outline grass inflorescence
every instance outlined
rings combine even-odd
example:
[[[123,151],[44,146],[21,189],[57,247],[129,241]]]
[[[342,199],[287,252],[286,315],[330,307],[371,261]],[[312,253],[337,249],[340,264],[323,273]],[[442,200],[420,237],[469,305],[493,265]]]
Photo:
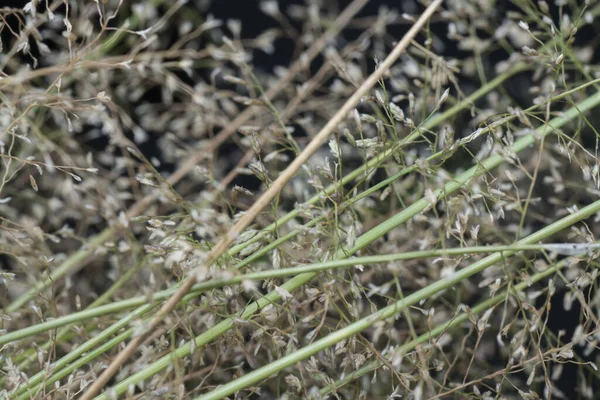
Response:
[[[600,297],[596,288],[600,203],[599,143],[600,73],[594,42],[600,5],[593,2],[408,1],[386,5],[369,1],[291,3],[273,0],[250,2],[234,10],[217,1],[77,2],[47,0],[0,10],[0,399],[225,398],[346,399],[441,398],[589,398],[600,388],[598,337]]]

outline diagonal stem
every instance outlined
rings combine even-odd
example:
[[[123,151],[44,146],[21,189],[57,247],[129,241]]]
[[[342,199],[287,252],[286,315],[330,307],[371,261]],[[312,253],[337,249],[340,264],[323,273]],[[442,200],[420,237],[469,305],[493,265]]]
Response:
[[[194,400],[217,400],[250,386],[279,372],[288,367],[344,340],[370,327],[376,322],[389,318],[410,307],[447,289],[501,261],[503,257],[511,256],[517,251],[508,251],[504,253],[496,253],[476,262],[465,268],[424,288],[417,291],[398,301],[317,341],[237,379],[219,387],[206,394]],[[532,244],[567,228],[575,223],[591,216],[600,211],[600,199],[575,213],[567,216],[519,241],[518,245]]]
[[[32,288],[19,297],[8,306],[6,310],[9,314],[15,312],[32,299],[41,291],[47,288],[67,274],[75,272],[84,265],[85,260],[93,256],[95,248],[114,236],[116,232],[114,228],[108,227],[94,237],[85,245],[66,260],[55,270],[51,274],[49,278],[41,282],[37,282]],[[354,0],[334,22],[324,35],[317,40],[290,68],[287,74],[263,94],[267,99],[271,100],[287,86],[291,83],[295,76],[304,69],[307,63],[314,59],[351,19],[355,14],[359,12],[369,0]],[[248,107],[237,117],[226,126],[213,138],[208,146],[198,150],[189,158],[167,179],[167,183],[172,186],[180,181],[204,158],[207,152],[214,151],[243,125],[254,116],[255,111],[253,107]],[[157,194],[151,194],[136,202],[127,213],[127,218],[132,218],[142,213],[150,203],[156,199]]]
[[[422,198],[358,238],[354,247],[338,253],[334,255],[333,259],[344,258],[355,253],[392,230],[419,214],[432,205],[430,200]],[[583,113],[592,109],[600,104],[600,92],[589,97],[539,128],[534,132],[523,137],[513,144],[512,150],[517,153],[534,144],[537,137],[559,129]],[[247,306],[243,313],[226,319],[195,338],[194,343],[196,348],[203,346],[233,327],[237,318],[247,319],[263,308],[280,300],[280,295],[276,292],[271,292],[255,302]],[[443,188],[435,191],[434,195],[438,200],[451,194],[502,163],[504,159],[502,155],[494,154],[477,165],[450,180]],[[170,365],[173,357],[180,358],[190,353],[191,344],[187,343],[168,355],[160,359],[145,369],[122,381],[114,387],[117,393],[123,393],[129,385],[151,376]],[[279,287],[291,293],[315,278],[319,272],[299,274]],[[109,398],[104,395],[95,400]],[[531,243],[522,241],[518,244]]]
[[[336,127],[356,105],[360,100],[379,80],[405,50],[413,39],[443,0],[435,0],[425,11],[380,66],[359,88],[298,156],[282,173],[238,222],[231,227],[229,231],[212,250],[208,256],[206,263],[210,265],[226,252],[228,247],[235,239],[271,201],[298,170],[322,144]],[[174,309],[181,299],[191,288],[195,284],[197,279],[193,272],[173,296],[167,301],[151,321],[146,332],[134,338],[84,394],[81,400],[90,400],[108,381],[120,368],[123,363],[134,353],[138,346],[142,344],[148,333],[155,329],[169,312]],[[343,16],[353,15],[353,10],[348,8],[344,11]]]

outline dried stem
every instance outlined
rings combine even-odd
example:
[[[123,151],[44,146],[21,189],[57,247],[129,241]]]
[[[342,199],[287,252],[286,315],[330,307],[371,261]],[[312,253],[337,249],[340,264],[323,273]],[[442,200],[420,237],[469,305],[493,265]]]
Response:
[[[265,98],[270,100],[292,82],[295,76],[306,67],[306,63],[312,61],[352,18],[369,0],[354,0],[335,21],[325,34],[312,44],[303,57],[296,60],[284,77],[264,93]],[[15,312],[44,289],[48,287],[68,273],[73,273],[83,266],[84,261],[89,259],[93,253],[96,246],[104,242],[110,237],[114,236],[115,232],[113,228],[108,228],[89,240],[89,245],[79,250],[66,260],[52,273],[50,278],[37,284],[31,289],[11,303],[7,308],[7,312]],[[213,138],[208,146],[198,150],[189,158],[166,180],[169,185],[173,186],[183,179],[205,156],[209,152],[215,151],[233,134],[243,125],[254,116],[256,110],[252,107],[248,107],[224,128]],[[130,218],[140,215],[157,198],[158,194],[150,194],[139,200],[129,209],[126,215]]]

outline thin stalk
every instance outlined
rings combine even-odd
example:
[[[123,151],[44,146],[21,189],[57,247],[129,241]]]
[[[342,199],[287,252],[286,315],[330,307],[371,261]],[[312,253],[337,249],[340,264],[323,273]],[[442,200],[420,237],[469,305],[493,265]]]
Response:
[[[79,265],[93,253],[95,249],[114,236],[114,231],[111,227],[106,229],[94,237],[87,243],[74,253],[57,268],[52,272],[48,278],[40,282],[36,282],[31,289],[26,292],[13,301],[6,309],[7,313],[12,313],[17,311],[25,304],[34,298],[37,294],[51,285]]]
[[[375,240],[422,212],[433,205],[428,199],[423,198],[364,234],[357,239],[354,247],[337,253],[333,258],[338,259],[346,258],[367,246]],[[512,148],[516,154],[535,142],[535,136],[545,135],[552,129],[558,129],[574,119],[582,113],[587,111],[600,104],[600,92],[584,100],[578,105],[569,109],[560,116],[553,119],[546,125],[539,127],[534,133],[524,136],[513,144]],[[244,319],[248,318],[267,305],[278,302],[281,298],[277,292],[273,291],[257,301],[248,305],[244,311],[233,317],[228,318],[195,338],[195,347],[198,348],[207,344],[233,327],[237,318]],[[434,193],[437,200],[445,197],[456,191],[468,183],[499,165],[504,159],[499,155],[494,155],[456,177],[445,185],[443,189],[438,189]],[[158,360],[143,370],[125,379],[113,388],[116,393],[120,394],[127,390],[128,385],[137,383],[154,375],[170,365],[174,357],[179,358],[189,354],[190,348],[190,343],[181,346],[170,354]],[[285,290],[292,292],[310,281],[317,276],[319,272],[311,272],[298,275],[281,286]],[[95,399],[109,399],[104,394]],[[527,241],[522,241],[518,244],[533,244]],[[539,232],[547,232],[545,228]]]
[[[92,351],[98,355],[103,354],[93,350],[103,348],[102,343],[120,330],[128,326],[135,317],[140,317],[152,309],[156,305],[146,305],[140,307],[129,314],[83,344],[52,364],[52,371],[58,371],[48,378],[48,371],[43,369],[32,377],[28,379],[26,383],[12,390],[9,394],[10,397],[26,393],[30,394],[35,392],[39,389],[39,385],[45,385],[65,369],[70,371],[75,370],[68,364],[77,360],[87,352]],[[129,329],[133,332],[133,328]]]
[[[332,184],[325,189],[325,193],[330,194],[334,192],[339,185],[345,185],[374,168],[379,164],[390,157],[398,148],[411,142],[420,135],[420,130],[429,130],[454,116],[459,112],[468,108],[476,101],[514,75],[529,68],[523,64],[518,64],[498,76],[487,84],[481,87],[472,94],[443,113],[436,115],[424,122],[423,126],[413,132],[398,144],[374,158],[345,176],[339,184]],[[7,307],[7,313],[15,312],[27,302],[35,297],[37,293],[45,289],[77,267],[88,257],[92,255],[94,248],[106,241],[115,234],[112,228],[107,228],[90,240],[88,244],[76,252],[63,262],[60,267],[55,270],[48,279],[37,283],[35,287],[23,294]],[[286,223],[299,215],[300,211],[295,209],[262,230],[253,238],[247,242],[231,247],[228,253],[231,257],[247,246],[263,238],[276,227]],[[305,203],[314,204],[319,201],[320,195],[315,195]],[[134,216],[137,211],[129,216]],[[143,200],[140,204],[147,202]],[[143,208],[139,206],[133,208]]]
[[[106,303],[111,299],[113,294],[126,283],[127,283],[132,276],[144,265],[144,261],[148,258],[146,256],[142,261],[138,262],[136,266],[127,270],[110,288],[88,306],[86,310],[96,308]],[[56,338],[53,340],[49,340],[43,345],[39,347],[46,350],[56,342],[60,342],[70,331],[68,327],[64,326],[69,324],[64,324],[62,329],[56,334]],[[25,355],[25,359],[18,366],[19,370],[23,370],[32,362],[36,359],[36,352],[34,348],[29,350],[30,355]],[[0,383],[4,382],[0,378]],[[54,329],[58,327],[57,325],[55,328],[49,328]]]
[[[343,203],[343,205],[347,207],[372,194],[382,189],[396,180],[418,169],[418,165],[414,165],[403,168],[393,175],[370,187],[356,196]],[[241,251],[245,247],[262,239],[277,226],[284,224],[290,220],[297,217],[301,212],[295,209],[262,230],[256,234],[253,238],[248,241],[230,248],[228,255],[233,256]],[[596,79],[564,92],[552,98],[553,101],[557,101],[567,97],[579,91],[583,90],[600,82],[600,79]],[[481,135],[489,132],[495,127],[511,121],[515,119],[516,115],[508,115],[478,131]],[[435,117],[435,122],[441,122],[454,114],[454,112],[447,116],[446,113],[459,108],[466,108],[469,104],[469,99],[476,100],[470,97],[441,115],[440,118]],[[447,156],[448,150],[441,150],[425,158],[428,163]],[[362,169],[370,163],[367,163],[342,179],[340,185],[345,185],[351,181],[348,177],[356,178],[354,173],[360,169],[365,173],[367,172]],[[319,201],[321,195],[315,195],[304,204],[312,205]],[[546,103],[542,103],[528,108],[523,112],[531,112],[546,105]],[[337,184],[331,184],[325,191],[326,194],[332,194],[338,186]],[[434,126],[429,126],[430,119],[423,124],[423,126],[414,131],[431,129]],[[393,153],[388,151],[382,154],[387,158]],[[499,76],[489,84],[498,84],[497,79],[502,78]],[[463,142],[459,142],[460,146],[468,141],[467,140]]]
[[[455,327],[459,326],[463,323],[469,321],[469,316],[465,312],[461,314],[427,332],[422,334],[416,339],[404,344],[398,348],[397,353],[402,356],[413,350],[418,345],[429,342],[434,338]],[[378,360],[370,363],[339,380],[333,384],[321,389],[319,392],[322,397],[361,377],[383,366],[383,362]],[[527,280],[515,285],[509,292],[517,293],[526,289],[535,283],[553,275],[559,270],[567,265],[566,260],[562,260],[542,272],[536,273]],[[509,294],[508,290],[488,299],[471,308],[472,314],[478,314],[503,302]]]
[[[495,253],[456,272],[450,276],[439,280],[386,307],[319,340],[254,371],[221,386],[204,395],[197,397],[196,400],[216,400],[231,395],[273,375],[277,374],[286,368],[342,341],[351,337],[372,326],[375,322],[390,318],[405,310],[409,307],[434,296],[445,290],[455,286],[470,277],[501,261],[505,257],[513,255],[516,251],[508,251],[504,253]],[[567,216],[519,241],[520,245],[535,243],[559,232],[588,217],[600,212],[600,199],[577,212]]]
[[[289,69],[286,75],[277,81],[265,94],[266,99],[270,99],[279,94],[305,67],[305,63],[309,62],[319,55],[325,47],[350,21],[364,6],[369,0],[355,0],[341,13],[329,29],[318,39],[310,47]],[[102,243],[115,234],[113,228],[108,227],[91,239],[79,250],[67,258],[53,273],[50,278],[38,283],[30,290],[16,299],[5,311],[9,313],[16,311],[35,297],[37,293],[49,287],[68,273],[72,273],[82,266],[85,259],[92,256],[96,243]],[[204,157],[206,152],[215,150],[244,124],[254,116],[255,110],[249,107],[225,127],[212,139],[209,149],[204,148],[197,151],[184,162],[167,180],[170,185],[174,185],[186,176]],[[139,215],[151,202],[156,197],[153,193],[135,203],[128,211],[127,216],[129,218]],[[113,36],[117,41],[120,36],[120,30]],[[103,51],[111,50],[111,44]]]
[[[519,63],[498,76],[487,84],[481,87],[469,96],[445,111],[439,114],[435,114],[398,143],[393,146],[346,175],[342,178],[341,182],[332,184],[327,187],[323,192],[329,195],[335,192],[338,187],[346,185],[358,177],[362,176],[392,156],[392,154],[400,148],[411,143],[421,135],[421,131],[430,130],[442,123],[456,116],[459,112],[469,108],[479,99],[503,83],[508,79],[518,73],[530,68],[524,64]],[[300,210],[296,209],[289,212],[284,216],[260,231],[257,235],[247,242],[237,245],[232,246],[227,253],[232,256],[238,253],[245,247],[263,238],[277,227],[282,225],[295,218],[300,214]],[[304,203],[310,205],[316,204],[321,198],[321,194],[317,194]]]
[[[303,230],[295,229],[280,237],[276,240],[270,243],[263,247],[258,251],[234,266],[233,268],[238,270],[243,268],[266,254],[270,251],[275,249],[281,245],[294,237],[298,234]],[[324,217],[319,217],[312,220],[304,226],[305,228],[309,228],[316,225],[325,219]]]
[[[207,256],[205,264],[210,265],[226,253],[235,239],[278,194],[284,186],[295,174],[298,170],[321,146],[334,130],[378,81],[406,49],[412,40],[441,4],[443,0],[434,0],[425,10],[404,36],[393,49],[388,56],[379,66],[350,97],[338,111],[313,138],[303,150],[288,166],[237,222],[230,227],[227,233],[223,235]],[[82,396],[82,400],[90,400],[111,378],[142,343],[149,332],[157,327],[168,313],[175,308],[183,296],[185,296],[196,282],[197,274],[192,272],[178,290],[161,308],[149,324],[147,331],[137,336],[114,358],[110,364]]]
[[[498,253],[520,251],[551,251],[567,253],[571,249],[584,253],[596,248],[586,244],[572,243],[568,244],[563,243],[559,244],[522,244],[483,246],[432,250],[415,251],[393,254],[356,257],[309,264],[300,266],[247,273],[233,276],[226,279],[214,279],[196,284],[190,292],[194,297],[205,291],[243,283],[247,281],[254,281],[293,276],[303,273],[312,273],[351,267],[358,265],[366,265],[435,257],[458,256],[465,256],[476,254]],[[127,300],[116,302],[106,306],[71,314],[12,332],[0,337],[0,346],[18,340],[33,336],[44,332],[71,324],[145,304],[148,300],[146,296],[138,296]],[[157,302],[168,297],[175,292],[175,288],[157,293],[152,299]]]
[[[18,393],[9,393],[10,398],[13,396],[17,395],[19,400],[26,400],[34,398],[38,398],[39,393],[43,387],[47,387],[57,381],[67,376],[75,370],[95,360],[100,356],[129,338],[134,332],[134,328],[130,328],[122,333],[84,355],[75,362],[53,375],[42,383],[24,392]],[[43,375],[40,379],[36,379],[37,382],[45,377]],[[33,381],[28,384],[33,385]]]
[[[89,351],[97,357],[114,346],[105,347],[100,345],[111,336],[129,325],[135,318],[142,317],[158,305],[156,304],[146,304],[148,300],[144,295],[137,298],[139,307],[92,338],[79,346],[59,360],[52,364],[52,371],[55,371],[49,378],[44,370],[29,378],[25,386],[21,386],[13,390],[10,395],[19,395],[27,391],[27,393],[33,393],[39,389],[39,385],[47,385],[75,370],[80,365],[79,361],[69,365]],[[192,300],[197,296],[197,293],[190,293],[183,298],[184,302]],[[176,290],[172,290],[159,293],[163,298],[168,298]],[[129,328],[127,336],[118,336],[124,339],[128,338],[135,332],[135,328]],[[121,303],[127,303],[131,305],[131,299]],[[142,326],[150,320],[147,319],[141,323]],[[211,282],[205,282],[207,287],[211,286]],[[70,315],[63,318],[68,320]],[[207,288],[200,288],[203,292]],[[90,360],[86,354],[86,360]],[[37,385],[35,389],[31,387]]]

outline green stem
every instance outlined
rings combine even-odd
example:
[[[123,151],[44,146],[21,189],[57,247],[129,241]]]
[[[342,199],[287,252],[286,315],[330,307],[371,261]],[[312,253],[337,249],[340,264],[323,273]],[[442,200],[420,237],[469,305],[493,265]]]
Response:
[[[511,245],[484,246],[434,250],[414,251],[394,254],[357,257],[328,261],[301,266],[246,273],[230,277],[226,279],[214,279],[194,285],[190,292],[194,297],[203,292],[210,290],[243,283],[244,281],[262,280],[299,275],[303,273],[312,273],[341,268],[346,268],[358,265],[365,265],[434,257],[459,256],[482,253],[497,253],[521,251],[537,251],[548,250],[548,244],[531,244],[525,245],[513,244]],[[67,325],[146,304],[148,300],[146,296],[138,296],[127,300],[117,302],[104,306],[71,314],[29,327],[8,333],[0,338],[0,346],[18,340],[32,336]],[[156,294],[153,298],[156,302],[168,298],[176,290],[170,289]]]
[[[52,273],[50,278],[38,283],[32,288],[9,305],[6,311],[10,313],[15,312],[32,299],[41,291],[47,288],[67,274],[80,266],[87,257],[91,256],[95,248],[113,236],[114,232],[112,228],[107,228],[92,239],[83,247],[68,258]],[[423,124],[423,129],[430,129],[453,116],[460,111],[468,108],[477,100],[512,76],[527,69],[524,64],[518,64],[480,88],[468,97],[445,112],[434,116]],[[415,130],[399,144],[392,149],[389,149],[344,177],[341,183],[343,185],[360,176],[391,156],[398,146],[403,146],[412,141],[421,134],[419,130]],[[249,241],[231,248],[227,254],[234,255],[247,246],[265,237],[268,232],[300,215],[300,210],[293,210],[276,222],[268,226]],[[329,194],[333,193],[339,184],[332,184],[324,191]],[[319,200],[320,196],[315,194],[306,204],[314,204]]]
[[[498,76],[487,84],[481,87],[469,96],[446,111],[442,113],[433,115],[432,117],[423,123],[422,127],[415,129],[406,137],[398,143],[367,162],[342,178],[341,182],[336,183],[328,186],[324,192],[330,196],[338,187],[346,185],[371,170],[390,157],[396,151],[400,148],[412,142],[421,135],[423,130],[430,130],[453,117],[459,112],[470,107],[480,98],[503,83],[512,76],[529,68],[523,64],[517,64],[512,68]],[[260,240],[277,227],[282,225],[300,215],[300,210],[296,209],[291,211],[277,221],[266,227],[250,240],[242,244],[236,246],[232,246],[228,252],[229,255],[234,255],[238,253],[247,246]],[[310,205],[316,204],[321,198],[321,194],[317,194],[304,203]]]
[[[85,309],[88,310],[98,307],[108,302],[116,291],[129,281],[130,278],[141,268],[148,257],[144,257],[142,261],[138,262],[136,266],[127,270],[110,288],[94,301]],[[40,346],[41,348],[46,350],[56,342],[60,342],[69,332],[68,323],[58,325],[46,330],[57,328],[62,325],[63,327],[57,334],[55,339],[47,341],[44,345]],[[19,370],[23,370],[32,362],[36,359],[36,349],[29,349],[29,351],[24,354],[25,359],[18,366]],[[1,378],[0,380],[0,385],[4,382]],[[59,320],[61,318],[58,318],[53,321]],[[78,320],[80,323],[82,320]]]
[[[457,327],[469,320],[468,314],[463,313],[448,321],[421,335],[415,340],[413,340],[399,347],[395,353],[402,356],[413,350],[417,345],[425,343],[455,327]],[[370,363],[339,380],[336,383],[321,389],[319,393],[324,396],[361,377],[362,376],[383,366],[383,362],[379,360]],[[518,292],[522,291],[528,288],[531,284],[551,276],[566,265],[564,260],[551,267],[530,277],[526,282],[522,282],[514,286],[511,291]],[[495,296],[482,302],[471,308],[472,314],[478,314],[503,302],[509,294],[507,290]]]
[[[228,396],[280,372],[286,368],[342,341],[370,327],[376,322],[395,316],[409,307],[434,296],[445,290],[457,285],[462,281],[501,261],[503,257],[512,255],[516,251],[509,251],[505,253],[497,253],[489,256],[469,266],[458,271],[452,275],[439,280],[384,308],[317,341],[237,379],[219,387],[206,394],[196,398],[196,400],[216,400]],[[531,244],[544,239],[563,230],[576,223],[595,214],[600,211],[600,199],[575,213],[567,216],[560,220],[538,231],[519,242],[519,244]]]
[[[422,198],[386,221],[357,238],[355,246],[351,249],[337,252],[333,258],[338,259],[346,258],[367,246],[375,240],[432,206],[429,200]],[[516,153],[531,145],[535,142],[535,136],[543,136],[549,131],[548,127],[558,129],[577,117],[581,113],[587,111],[600,104],[600,92],[599,92],[581,102],[578,106],[572,108],[565,112],[559,117],[552,119],[548,124],[537,129],[535,133],[524,136],[513,145],[513,149]],[[246,319],[267,305],[275,303],[280,300],[280,296],[275,290],[248,306],[244,312],[237,316],[228,318],[195,338],[195,347],[198,348],[207,344],[233,327],[237,318]],[[499,165],[504,159],[499,155],[494,155],[456,177],[445,185],[444,189],[439,189],[434,192],[436,199],[441,199],[456,191],[471,181]],[[155,374],[172,364],[173,357],[180,358],[190,353],[190,343],[186,343],[168,355],[158,360],[143,370],[125,379],[114,387],[117,394],[123,393],[130,384],[134,384]],[[311,272],[298,275],[281,286],[285,290],[292,292],[310,281],[317,276],[319,272]],[[536,238],[533,242],[543,239],[535,234],[528,238]],[[96,397],[96,399],[109,399],[105,394]],[[518,244],[531,244],[531,241],[522,241]],[[547,232],[550,227],[547,227],[538,232]],[[253,374],[253,379],[263,379]],[[580,215],[576,213],[566,218],[566,220],[574,215]],[[411,294],[405,301],[411,299]],[[245,380],[242,385],[250,381]],[[382,315],[378,313],[374,315]]]
[[[37,283],[29,290],[14,301],[7,307],[6,312],[11,313],[16,312],[25,304],[36,296],[40,292],[48,287],[68,273],[72,272],[88,258],[94,251],[98,247],[111,238],[114,234],[113,228],[107,228],[84,245],[74,253],[57,268],[51,273],[49,278]]]
[[[134,329],[130,328],[107,342],[96,348],[92,351],[84,355],[68,367],[61,370],[43,382],[43,384],[39,384],[35,387],[28,390],[24,393],[20,390],[21,393],[10,393],[9,396],[19,395],[18,400],[27,400],[32,398],[36,398],[42,388],[42,385],[46,387],[68,375],[78,368],[90,363],[96,359],[101,355],[129,338],[133,334]],[[35,376],[37,382],[44,378],[44,371],[42,371]],[[32,379],[29,383],[29,385],[34,384]]]

